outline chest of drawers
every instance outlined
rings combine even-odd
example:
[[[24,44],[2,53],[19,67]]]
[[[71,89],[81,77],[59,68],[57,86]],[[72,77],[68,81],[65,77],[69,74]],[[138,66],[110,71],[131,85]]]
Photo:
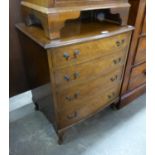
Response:
[[[32,90],[33,99],[37,109],[41,110],[54,125],[55,129],[58,134],[60,144],[62,141],[62,137],[66,129],[79,122],[91,116],[105,108],[107,106],[119,100],[120,89],[127,57],[130,40],[133,27],[129,26],[121,27],[115,24],[105,23],[107,33],[100,33],[102,32],[100,28],[96,31],[94,35],[89,36],[88,33],[84,34],[79,34],[83,37],[73,36],[70,40],[62,39],[51,41],[43,35],[43,32],[39,29],[35,27],[28,27],[23,24],[18,24],[17,27],[22,33],[20,33],[21,41],[24,50],[23,54],[28,72],[28,78],[34,89],[36,85],[40,85],[41,87]]]

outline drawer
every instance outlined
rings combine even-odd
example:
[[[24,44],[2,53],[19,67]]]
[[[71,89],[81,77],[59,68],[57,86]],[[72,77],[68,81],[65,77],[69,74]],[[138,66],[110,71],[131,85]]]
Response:
[[[84,119],[85,118],[90,116],[99,111],[103,108],[109,104],[110,104],[117,99],[118,99],[119,93],[119,89],[118,85],[113,85],[113,87],[112,88],[107,90],[103,93],[101,92],[97,95],[94,97],[95,96],[90,97],[90,98],[87,102],[87,104],[82,106],[83,107],[76,108],[73,106],[67,110],[61,111],[60,111],[58,115],[59,119],[58,127],[61,129],[73,124],[79,121]]]
[[[136,64],[140,63],[145,62],[146,58],[146,38],[144,37],[145,38],[141,38],[139,41],[139,42],[138,46],[135,60],[135,64]]]
[[[122,71],[123,68],[121,67],[116,70],[114,70],[108,74],[104,76],[102,76],[93,80],[90,80],[85,83],[82,83],[57,92],[57,100],[59,112],[65,109],[67,110],[73,107],[74,105],[74,108],[78,108],[84,106],[84,105],[89,103],[90,98],[93,96],[96,98],[97,95],[98,97],[98,94],[104,93],[107,87],[108,88],[113,87],[113,85],[117,85],[119,87],[121,83]]]
[[[77,64],[88,60],[97,58],[102,56],[107,55],[111,53],[116,53],[117,51],[124,50],[127,52],[129,43],[130,41],[130,37],[131,33],[130,32],[126,33],[125,33],[111,37],[106,38],[79,44],[68,46],[66,46],[59,48],[48,50],[52,52],[51,57],[53,63],[53,67],[56,68],[60,68],[66,66],[66,65]]]
[[[92,61],[89,61],[81,64],[69,66],[63,69],[56,70],[54,71],[56,86],[58,90],[64,88],[72,86],[70,85],[75,85],[79,83],[88,81],[89,79],[93,79],[97,77],[101,76],[108,73],[109,71],[122,66],[123,65],[124,65],[126,58],[126,52],[122,51],[124,52],[119,52],[103,57],[98,58]]]
[[[134,89],[139,86],[146,82],[146,63],[143,64],[138,66],[132,69],[132,71],[131,75],[128,89],[130,90]]]

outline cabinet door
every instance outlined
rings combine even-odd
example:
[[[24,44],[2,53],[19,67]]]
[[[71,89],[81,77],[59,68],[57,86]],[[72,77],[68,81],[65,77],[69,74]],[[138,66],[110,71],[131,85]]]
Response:
[[[131,72],[131,76],[129,84],[129,88],[127,89],[132,90],[145,83],[146,81],[146,63],[143,64],[133,68]]]
[[[145,62],[146,60],[146,36],[145,38],[146,34],[146,16],[145,14],[142,27],[139,37],[137,48],[136,55],[134,63],[135,65],[141,63]]]
[[[145,62],[146,56],[146,38],[144,37],[143,39],[143,37],[139,39],[139,41],[137,51],[135,60],[135,64],[139,64],[140,63]]]

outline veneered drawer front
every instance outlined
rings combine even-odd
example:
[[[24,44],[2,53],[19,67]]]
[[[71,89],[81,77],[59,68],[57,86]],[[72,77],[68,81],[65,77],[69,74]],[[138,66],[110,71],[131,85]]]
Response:
[[[129,31],[128,33],[124,33],[120,35],[118,35],[111,37],[106,38],[79,44],[68,46],[63,47],[59,48],[55,48],[52,52],[52,48],[51,50],[52,54],[51,53],[51,58],[53,63],[53,67],[56,68],[60,68],[68,65],[81,63],[82,62],[90,60],[101,57],[102,56],[107,55],[111,53],[117,53],[115,52],[125,50],[125,52],[127,52],[130,40],[130,36],[131,34]]]
[[[135,60],[135,64],[136,64],[140,63],[145,62],[146,58],[146,38],[144,37],[142,37],[139,42],[138,46]]]
[[[67,110],[61,111],[59,111],[59,123],[58,127],[61,129],[73,124],[83,119],[92,115],[96,112],[103,108],[109,104],[111,104],[119,95],[119,89],[121,88],[117,86],[119,85],[112,85],[114,86],[110,89],[106,90],[103,92],[102,91],[99,93],[94,97],[94,95],[92,96],[90,96],[89,100],[85,101],[88,103],[81,107],[77,108],[73,106]]]
[[[132,71],[129,84],[129,88],[127,89],[131,90],[137,87],[146,82],[146,63],[143,64],[138,66],[132,69]]]
[[[87,62],[77,65],[75,65],[69,66],[63,69],[57,70],[54,71],[55,77],[56,86],[58,90],[62,88],[69,87],[72,85],[76,85],[77,84],[85,81],[86,82],[90,79],[91,79],[104,75],[111,70],[112,70],[115,68],[122,67],[120,66],[124,65],[126,58],[126,52],[122,51],[123,52],[118,52],[114,54],[103,57],[98,58],[92,61]]]
[[[87,82],[72,86],[72,87],[58,91],[57,92],[58,109],[61,111],[65,109],[67,110],[73,107],[76,108],[84,106],[84,104],[89,104],[89,101],[92,96],[98,96],[101,92],[104,93],[104,92],[107,88],[111,88],[114,85],[119,87],[121,83],[122,73],[123,67],[117,68],[119,69],[114,70],[108,74],[100,77],[93,80],[88,80]]]

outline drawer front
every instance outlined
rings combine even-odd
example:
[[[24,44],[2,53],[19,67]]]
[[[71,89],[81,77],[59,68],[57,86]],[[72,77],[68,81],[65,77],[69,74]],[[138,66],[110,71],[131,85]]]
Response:
[[[119,89],[121,88],[117,86],[119,85],[113,85],[113,87],[112,88],[107,90],[103,92],[98,93],[95,97],[93,96],[89,98],[88,104],[81,106],[83,107],[76,108],[73,106],[74,107],[67,109],[69,110],[60,111],[58,115],[59,119],[59,125],[58,125],[60,129],[64,128],[77,122],[84,119],[85,118],[90,116],[97,112],[106,106],[114,101],[119,95]]]
[[[141,38],[138,45],[136,56],[135,60],[135,64],[136,64],[140,63],[145,62],[146,58],[146,38],[144,37],[145,38]]]
[[[69,65],[73,64],[77,64],[85,61],[90,60],[101,57],[102,56],[107,55],[111,53],[115,53],[118,51],[123,50],[127,51],[130,39],[130,37],[131,33],[129,31],[128,33],[124,33],[120,35],[115,36],[103,39],[101,39],[84,43],[58,48],[53,49],[53,52],[51,48],[51,58],[53,63],[53,67],[56,68],[60,68]]]
[[[74,105],[74,108],[78,108],[84,106],[84,104],[88,104],[91,97],[94,96],[94,97],[101,93],[104,93],[106,87],[107,88],[113,87],[113,85],[118,85],[118,87],[120,86],[121,82],[122,75],[122,71],[123,67],[121,67],[116,70],[114,70],[108,74],[100,77],[93,80],[90,80],[83,84],[84,83],[79,84],[57,92],[58,109],[61,111],[65,109],[67,110],[73,107]]]
[[[138,66],[132,69],[132,71],[129,84],[129,88],[127,89],[131,90],[134,89],[142,84],[146,82],[146,64],[145,63],[143,64]]]
[[[90,79],[93,79],[100,76],[104,75],[115,68],[121,67],[125,62],[126,58],[126,52],[122,51],[124,52],[118,52],[114,54],[99,58],[95,59],[95,60],[83,63],[78,65],[74,65],[67,67],[63,69],[57,70],[54,71],[55,76],[55,80],[56,84],[58,90],[64,88],[72,86],[70,85],[75,85],[80,83],[82,82],[86,82]]]

